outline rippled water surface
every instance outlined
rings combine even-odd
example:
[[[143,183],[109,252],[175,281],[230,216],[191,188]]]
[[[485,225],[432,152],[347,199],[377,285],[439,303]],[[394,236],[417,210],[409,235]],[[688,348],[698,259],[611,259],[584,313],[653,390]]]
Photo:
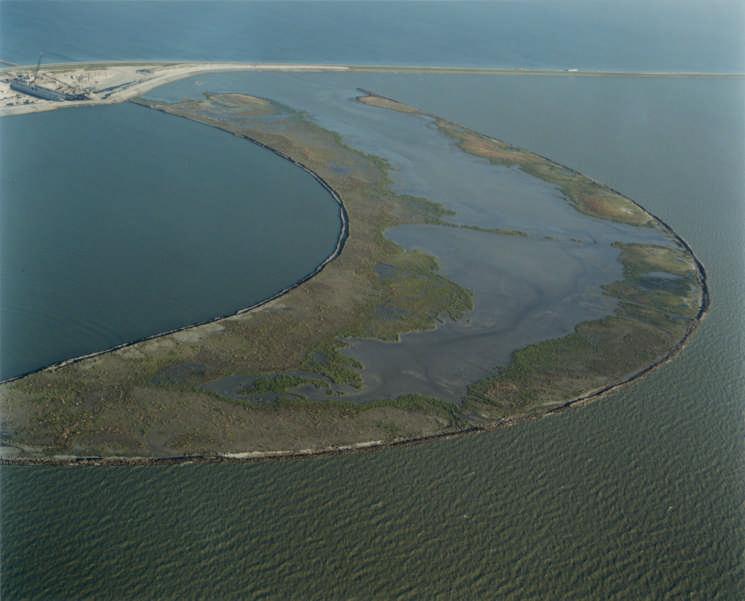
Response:
[[[367,86],[548,156],[613,185],[668,221],[695,249],[708,269],[713,308],[689,347],[676,360],[635,385],[580,410],[488,434],[348,456],[244,465],[190,465],[171,467],[78,469],[7,467],[2,468],[2,590],[4,598],[69,599],[79,597],[148,599],[220,598],[325,599],[371,598],[636,599],[740,599],[745,588],[745,394],[742,299],[745,295],[743,192],[745,188],[742,102],[745,90],[741,81],[378,76]]]

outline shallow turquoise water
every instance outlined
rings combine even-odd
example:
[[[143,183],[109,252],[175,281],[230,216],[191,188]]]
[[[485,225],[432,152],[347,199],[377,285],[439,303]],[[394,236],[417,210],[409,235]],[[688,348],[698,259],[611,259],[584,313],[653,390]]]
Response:
[[[70,599],[74,598],[147,599],[231,598],[302,599],[700,599],[739,600],[745,587],[745,343],[742,306],[745,290],[744,248],[745,120],[741,110],[745,87],[738,81],[416,77],[376,78],[375,89],[544,154],[613,185],[667,220],[695,249],[708,268],[713,302],[711,312],[688,348],[675,361],[623,391],[580,410],[488,434],[348,456],[244,465],[77,469],[8,467],[2,468],[2,598]]]

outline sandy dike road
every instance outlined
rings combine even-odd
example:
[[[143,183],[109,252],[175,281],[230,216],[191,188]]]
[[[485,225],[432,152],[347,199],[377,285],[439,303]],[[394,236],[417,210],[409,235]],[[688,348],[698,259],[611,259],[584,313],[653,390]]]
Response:
[[[739,73],[580,71],[573,69],[516,69],[422,66],[352,65],[215,62],[181,63],[147,62],[138,63],[120,62],[99,63],[69,63],[42,65],[36,84],[47,88],[66,91],[85,91],[89,96],[89,100],[73,101],[48,101],[20,93],[10,89],[10,80],[19,75],[31,76],[35,66],[10,66],[0,70],[0,116],[18,115],[69,107],[121,103],[141,95],[156,87],[200,73],[235,71],[310,72],[345,72],[469,74],[519,76],[612,77],[745,78],[745,74]]]

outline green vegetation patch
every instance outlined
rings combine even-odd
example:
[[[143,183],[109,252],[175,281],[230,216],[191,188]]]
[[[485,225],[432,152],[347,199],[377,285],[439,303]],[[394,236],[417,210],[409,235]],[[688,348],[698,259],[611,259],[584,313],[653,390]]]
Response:
[[[434,257],[418,251],[404,251],[388,259],[386,275],[377,277],[376,287],[379,291],[376,302],[377,307],[385,309],[374,314],[363,328],[353,333],[357,337],[369,337],[387,340],[397,340],[401,333],[428,329],[434,326],[440,318],[446,317],[452,320],[457,320],[473,307],[473,298],[470,292],[439,274],[437,262]]]
[[[692,259],[681,249],[652,245],[630,244],[615,244],[621,251],[621,260],[624,267],[624,279],[605,287],[606,293],[620,301],[614,316],[579,324],[572,333],[564,337],[531,345],[514,353],[510,365],[493,376],[470,385],[465,406],[488,418],[537,414],[625,378],[666,356],[687,333],[700,305],[700,284],[696,267]],[[676,291],[659,286],[646,286],[651,274],[659,274],[653,278]]]
[[[336,385],[349,385],[355,388],[359,388],[363,385],[361,371],[363,367],[357,360],[341,353],[340,349],[345,345],[337,340],[317,346],[311,350],[302,365],[303,370],[317,373],[327,378]]]
[[[580,324],[573,333],[561,338],[534,344],[514,353],[512,363],[495,376],[475,383],[468,389],[466,406],[490,418],[539,414],[616,380],[622,379],[642,366],[650,363],[669,350],[674,341],[673,335],[637,321],[615,317]]]
[[[241,394],[248,395],[285,392],[289,389],[308,383],[307,379],[297,376],[282,374],[274,374],[267,376],[258,376],[249,384],[241,388]]]
[[[368,105],[408,114],[430,117],[444,134],[453,139],[463,151],[486,159],[495,164],[518,167],[530,175],[557,186],[576,209],[583,213],[596,217],[639,226],[655,226],[656,222],[653,217],[629,199],[577,172],[534,153],[510,145],[502,141],[486,136],[457,124],[388,98],[365,91],[357,100]]]
[[[501,228],[492,228],[466,224],[456,224],[444,222],[438,224],[449,227],[455,227],[468,230],[507,236],[528,237],[527,233],[520,230]]]

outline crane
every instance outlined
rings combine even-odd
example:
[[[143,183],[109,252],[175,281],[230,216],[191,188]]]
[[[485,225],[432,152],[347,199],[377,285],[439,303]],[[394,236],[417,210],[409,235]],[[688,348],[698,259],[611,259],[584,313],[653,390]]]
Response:
[[[66,83],[54,77],[47,71],[43,76],[47,79],[55,82],[61,86],[63,90],[65,89],[69,90],[74,94],[84,94],[80,89],[76,88],[72,84]],[[37,63],[29,82],[31,84],[35,84],[38,78],[42,59],[45,53],[44,52],[40,52]],[[50,54],[48,51],[46,54]],[[54,55],[56,53],[50,53]]]
[[[43,54],[43,52],[40,52],[37,62],[37,64],[30,82],[33,83],[36,81],[40,67],[41,62]]]

